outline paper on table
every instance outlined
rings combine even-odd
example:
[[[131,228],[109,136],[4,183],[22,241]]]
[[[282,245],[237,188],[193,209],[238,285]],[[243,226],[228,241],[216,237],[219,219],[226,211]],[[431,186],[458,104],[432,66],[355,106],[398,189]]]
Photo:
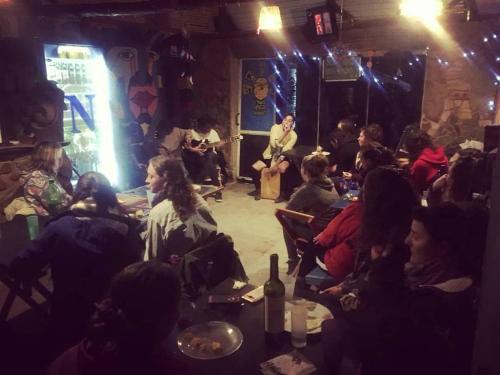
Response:
[[[316,367],[302,354],[296,351],[292,351],[292,352],[276,357],[268,361],[261,363],[260,366],[262,374],[267,375],[278,375],[282,374],[291,375],[307,375],[316,371]]]

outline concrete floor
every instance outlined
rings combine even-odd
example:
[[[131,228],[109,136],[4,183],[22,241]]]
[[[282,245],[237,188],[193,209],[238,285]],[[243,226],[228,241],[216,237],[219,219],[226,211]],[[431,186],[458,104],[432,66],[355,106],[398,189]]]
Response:
[[[269,255],[275,253],[279,254],[280,276],[287,288],[287,294],[289,294],[293,280],[286,276],[286,263],[287,257],[281,227],[274,215],[275,207],[284,207],[286,203],[276,204],[271,200],[264,200],[256,201],[246,194],[254,189],[252,184],[234,182],[227,185],[223,193],[223,202],[215,202],[213,198],[208,198],[208,203],[217,222],[219,231],[232,237],[235,245],[235,249],[239,254],[248,276],[252,285],[262,285],[269,277]],[[17,298],[9,315],[9,319],[14,317],[29,309],[29,306]],[[7,291],[4,285],[0,283],[0,301],[4,301],[7,295]],[[42,297],[35,292],[34,298],[39,301],[44,301]],[[44,283],[50,288],[50,280],[45,277]]]
[[[246,194],[254,189],[252,184],[240,183],[228,184],[223,193],[223,202],[217,202],[209,198],[208,203],[218,224],[218,231],[232,236],[235,246],[235,250],[239,253],[244,266],[252,284],[261,286],[269,277],[269,256],[274,253],[279,254],[280,278],[285,278],[287,269],[286,264],[287,256],[281,226],[274,215],[276,207],[285,207],[285,203],[276,204],[271,200],[262,199],[256,202],[253,197]]]

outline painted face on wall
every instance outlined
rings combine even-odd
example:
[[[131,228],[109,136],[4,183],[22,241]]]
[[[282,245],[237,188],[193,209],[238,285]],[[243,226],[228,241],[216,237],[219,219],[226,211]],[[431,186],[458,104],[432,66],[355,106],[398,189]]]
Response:
[[[113,73],[118,81],[122,82],[124,88],[128,87],[131,77],[137,72],[138,68],[138,62],[137,58],[138,54],[137,50],[135,48],[127,47],[112,47],[106,55],[106,62],[109,68]]]
[[[254,83],[254,93],[255,97],[259,100],[263,100],[268,96],[269,92],[269,86],[268,81],[264,78],[257,78]]]

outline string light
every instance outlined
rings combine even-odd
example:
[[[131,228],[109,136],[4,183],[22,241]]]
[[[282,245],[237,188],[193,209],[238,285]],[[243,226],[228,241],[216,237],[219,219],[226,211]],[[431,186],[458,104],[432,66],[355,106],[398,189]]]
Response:
[[[484,37],[483,40],[483,42],[487,43],[489,40],[487,37]]]

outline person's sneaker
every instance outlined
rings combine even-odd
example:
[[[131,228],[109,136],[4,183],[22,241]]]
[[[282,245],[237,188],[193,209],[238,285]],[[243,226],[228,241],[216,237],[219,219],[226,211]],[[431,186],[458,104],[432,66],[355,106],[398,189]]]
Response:
[[[286,201],[289,199],[286,197],[281,195],[273,201],[276,203],[281,203]]]
[[[255,196],[259,194],[260,193],[256,190],[252,191],[246,194],[249,196]]]
[[[214,196],[216,202],[221,202],[223,201],[222,194],[221,192],[217,192]]]
[[[258,193],[254,196],[254,198],[256,201],[261,200],[261,195],[262,194]]]

